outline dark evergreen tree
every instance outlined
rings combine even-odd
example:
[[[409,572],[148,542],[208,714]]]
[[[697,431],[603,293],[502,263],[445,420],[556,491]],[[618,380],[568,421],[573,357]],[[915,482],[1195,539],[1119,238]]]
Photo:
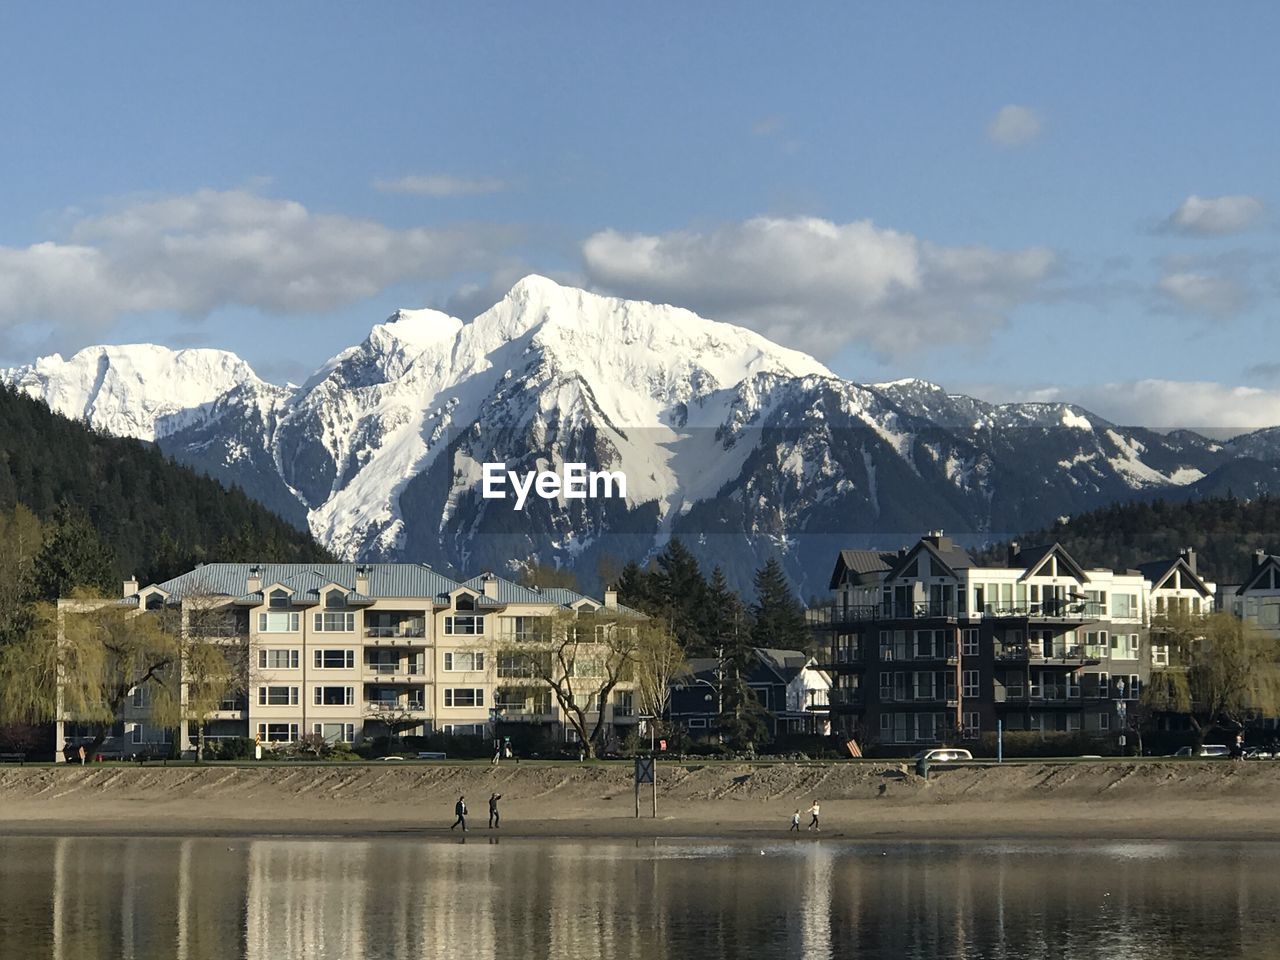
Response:
[[[804,609],[794,596],[781,564],[772,556],[754,577],[756,601],[752,608],[751,632],[754,646],[807,651],[813,643],[805,618]]]
[[[99,536],[95,526],[83,511],[64,502],[55,514],[52,531],[36,559],[36,588],[39,598],[50,601],[69,596],[77,589],[109,596],[118,595],[113,554]]]
[[[673,538],[656,558],[656,569],[652,576],[655,614],[666,617],[673,633],[689,654],[695,655],[708,649],[706,634],[706,619],[708,615],[708,600],[707,585],[695,556],[677,539]]]

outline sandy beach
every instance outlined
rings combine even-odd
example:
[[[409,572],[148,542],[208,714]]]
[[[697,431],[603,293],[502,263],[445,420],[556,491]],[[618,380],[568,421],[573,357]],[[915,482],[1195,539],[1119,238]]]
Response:
[[[0,769],[0,828],[9,833],[84,835],[448,835],[455,799],[466,795],[472,832],[487,832],[487,797],[501,793],[502,836],[619,837],[738,837],[785,834],[793,810],[821,801],[823,837],[858,839],[1106,838],[1111,839],[1280,839],[1280,763],[1212,761],[1107,761],[1084,763],[1031,762],[935,768],[927,783],[901,763],[774,764],[661,763],[658,819],[652,819],[648,787],[643,788],[640,819],[636,820],[631,766],[625,763],[469,765],[465,764],[190,766],[9,767]]]

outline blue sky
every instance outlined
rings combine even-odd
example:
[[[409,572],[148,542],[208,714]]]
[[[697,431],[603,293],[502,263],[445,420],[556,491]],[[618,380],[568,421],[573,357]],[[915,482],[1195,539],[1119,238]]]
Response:
[[[867,382],[915,375],[994,399],[1048,397],[1077,400],[1116,420],[1226,427],[1280,422],[1280,351],[1271,344],[1280,268],[1273,183],[1280,143],[1274,46],[1280,15],[1274,4],[1026,4],[809,4],[802,15],[774,4],[515,5],[233,3],[203,6],[132,4],[0,8],[0,363],[97,343],[144,340],[235,349],[271,379],[298,378],[399,306],[444,305],[469,315],[495,300],[522,273],[537,271],[602,291],[679,303],[816,353],[841,375]]]

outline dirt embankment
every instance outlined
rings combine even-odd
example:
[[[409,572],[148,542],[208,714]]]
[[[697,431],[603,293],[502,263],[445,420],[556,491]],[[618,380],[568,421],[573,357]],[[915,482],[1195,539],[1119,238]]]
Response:
[[[447,832],[457,797],[466,795],[472,830],[486,830],[487,797],[500,793],[504,835],[593,836],[737,836],[784,832],[793,811],[821,802],[823,836],[918,838],[1055,837],[1280,839],[1280,762],[1111,762],[936,766],[927,782],[895,763],[781,764],[660,764],[658,820],[650,819],[649,787],[642,787],[641,820],[636,820],[631,767],[627,764],[432,764],[324,766],[290,765],[187,767],[0,767],[0,828],[8,832],[85,833],[368,835]]]

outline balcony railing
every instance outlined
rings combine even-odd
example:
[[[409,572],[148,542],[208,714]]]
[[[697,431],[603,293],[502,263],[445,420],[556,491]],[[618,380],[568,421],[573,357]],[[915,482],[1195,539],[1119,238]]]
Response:
[[[996,661],[1073,665],[1083,665],[1097,660],[1090,654],[1090,648],[1080,645],[1061,646],[1055,647],[1033,642],[1018,644],[1006,644],[996,649],[994,656]]]
[[[836,688],[829,691],[829,706],[836,707],[847,707],[862,706],[864,702],[863,690],[855,689],[846,689]]]
[[[415,663],[406,664],[397,662],[398,663],[366,663],[366,672],[381,676],[403,675],[414,676],[421,676],[426,674],[426,665]]]
[[[414,626],[401,625],[397,626],[373,626],[367,627],[365,632],[366,636],[372,638],[405,639],[425,638],[426,633],[425,626],[420,625]]]
[[[403,701],[386,701],[376,700],[374,701],[366,701],[365,708],[367,712],[374,713],[419,712],[426,710],[425,701],[415,700]]]

